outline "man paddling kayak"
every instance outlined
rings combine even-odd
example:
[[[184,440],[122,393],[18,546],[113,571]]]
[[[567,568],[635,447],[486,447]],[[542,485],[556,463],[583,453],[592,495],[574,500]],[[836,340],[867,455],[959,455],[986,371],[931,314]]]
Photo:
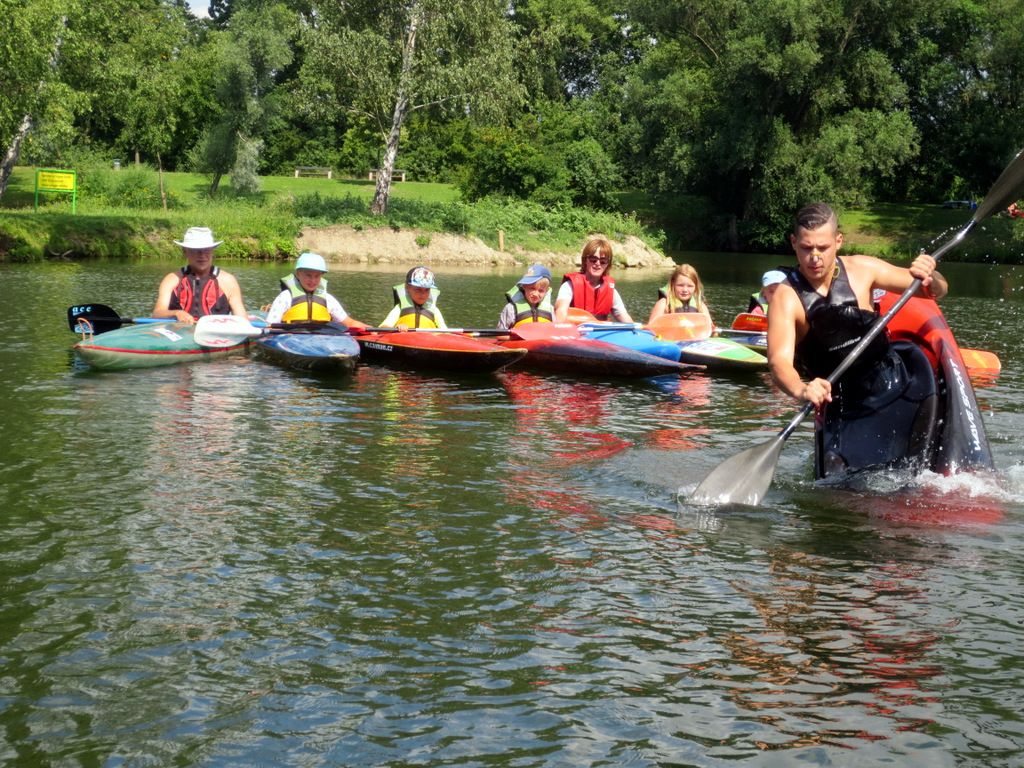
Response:
[[[187,230],[182,241],[173,241],[181,247],[188,264],[179,270],[165,275],[158,289],[158,296],[151,316],[158,318],[172,318],[180,322],[192,324],[200,317],[207,315],[233,315],[247,317],[239,284],[233,275],[213,265],[213,251],[223,241],[214,241],[211,229],[204,227],[192,227]]]
[[[901,374],[903,363],[891,349],[886,335],[879,335],[833,387],[826,378],[867,332],[877,317],[872,304],[872,290],[877,288],[900,293],[909,288],[916,277],[922,281],[918,295],[934,299],[943,297],[949,289],[945,278],[935,270],[935,259],[921,253],[906,270],[873,257],[861,255],[837,256],[843,241],[835,212],[823,202],[807,206],[798,213],[790,240],[799,263],[788,271],[769,305],[768,358],[773,380],[787,394],[820,407],[835,400],[842,411],[885,388]],[[804,381],[801,372],[811,380]]]

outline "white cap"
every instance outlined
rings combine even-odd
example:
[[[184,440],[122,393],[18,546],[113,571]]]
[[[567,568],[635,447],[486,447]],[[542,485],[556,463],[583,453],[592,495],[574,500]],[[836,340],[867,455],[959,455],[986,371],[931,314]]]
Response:
[[[769,270],[762,275],[762,286],[767,287],[771,285],[783,282],[787,279],[786,274],[779,270]]]

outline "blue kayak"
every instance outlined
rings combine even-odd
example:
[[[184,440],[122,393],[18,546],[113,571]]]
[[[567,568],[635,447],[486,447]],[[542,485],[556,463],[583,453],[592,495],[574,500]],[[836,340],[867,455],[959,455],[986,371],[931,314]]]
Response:
[[[722,370],[758,370],[767,368],[767,359],[762,355],[733,340],[725,338],[679,341],[664,340],[651,331],[640,329],[603,328],[598,324],[582,324],[579,329],[589,338],[600,340],[678,362],[705,366],[709,371]]]
[[[271,361],[290,368],[306,371],[348,373],[354,369],[359,357],[360,349],[358,342],[349,333],[283,332],[269,334],[258,338],[256,348],[260,355]]]

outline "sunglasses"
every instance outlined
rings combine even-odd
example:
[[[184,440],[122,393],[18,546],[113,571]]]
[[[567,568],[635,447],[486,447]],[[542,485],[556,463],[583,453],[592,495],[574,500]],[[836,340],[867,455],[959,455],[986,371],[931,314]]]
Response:
[[[609,263],[609,258],[601,256],[588,256],[587,259],[588,262],[594,264],[605,264]]]

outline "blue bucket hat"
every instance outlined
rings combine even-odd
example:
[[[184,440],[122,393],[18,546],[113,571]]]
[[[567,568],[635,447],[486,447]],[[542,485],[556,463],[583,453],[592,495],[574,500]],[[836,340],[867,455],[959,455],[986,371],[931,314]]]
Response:
[[[541,264],[533,264],[528,269],[521,279],[516,283],[519,285],[531,285],[543,279],[547,279],[550,283],[552,276],[548,268]]]
[[[762,286],[767,287],[771,285],[783,282],[787,279],[785,274],[779,270],[769,270],[763,274],[762,281]]]
[[[318,254],[310,252],[304,252],[298,257],[295,267],[296,270],[303,269],[312,270],[326,273],[328,270],[324,258]]]

